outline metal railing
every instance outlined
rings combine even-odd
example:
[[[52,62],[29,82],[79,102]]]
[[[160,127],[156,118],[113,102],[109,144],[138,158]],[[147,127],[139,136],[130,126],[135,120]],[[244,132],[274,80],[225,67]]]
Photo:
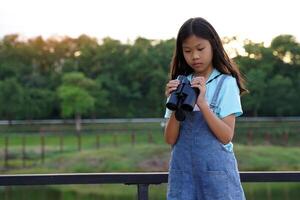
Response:
[[[52,174],[14,174],[0,175],[0,186],[25,185],[41,185],[82,184],[118,184],[137,185],[137,200],[148,200],[148,189],[150,184],[156,184],[167,183],[168,179],[168,172],[149,172],[147,173],[74,173]],[[240,172],[240,177],[242,182],[300,182],[300,171],[250,171],[246,172]]]

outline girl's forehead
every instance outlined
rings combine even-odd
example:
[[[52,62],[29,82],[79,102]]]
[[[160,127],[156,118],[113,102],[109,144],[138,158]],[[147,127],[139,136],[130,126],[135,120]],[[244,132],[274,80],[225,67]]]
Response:
[[[183,40],[182,45],[183,47],[187,46],[191,46],[204,45],[208,43],[209,43],[209,41],[203,38],[193,35],[190,36]]]

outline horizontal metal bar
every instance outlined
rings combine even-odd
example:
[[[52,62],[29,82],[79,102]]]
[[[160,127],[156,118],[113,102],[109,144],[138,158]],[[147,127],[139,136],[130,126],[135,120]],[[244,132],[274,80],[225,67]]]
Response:
[[[17,185],[49,185],[72,184],[156,184],[167,183],[168,179],[168,172],[148,172],[146,173],[73,173],[51,174],[14,174],[0,175],[0,186]],[[240,172],[241,181],[244,182],[300,182],[300,171],[255,171],[251,172]]]
[[[246,172],[240,172],[240,177],[242,182],[300,182],[300,171],[250,171]]]
[[[0,185],[4,186],[5,185],[49,185],[56,184],[54,185],[65,184],[114,184],[118,183],[129,184],[159,184],[167,181],[168,172],[162,172],[160,173],[73,173],[51,174],[22,174],[4,175],[0,175]]]
[[[165,122],[166,118],[108,118],[106,119],[82,119],[82,123],[85,124],[92,124],[111,123],[158,123]],[[47,120],[10,120],[12,121],[6,120],[0,120],[0,125],[9,125],[7,124],[17,125],[26,124],[24,125],[41,124],[74,124],[76,120],[72,119],[49,119]],[[290,122],[295,121],[293,122],[298,122],[300,121],[300,117],[296,116],[298,117],[239,117],[238,116],[237,121],[242,122]]]

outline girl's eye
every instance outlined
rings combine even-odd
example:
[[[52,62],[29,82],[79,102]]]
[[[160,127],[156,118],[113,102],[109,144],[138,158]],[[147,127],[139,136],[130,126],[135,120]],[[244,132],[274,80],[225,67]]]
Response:
[[[201,51],[205,48],[199,48],[198,51]]]
[[[192,51],[187,50],[183,51],[186,53],[190,53]]]

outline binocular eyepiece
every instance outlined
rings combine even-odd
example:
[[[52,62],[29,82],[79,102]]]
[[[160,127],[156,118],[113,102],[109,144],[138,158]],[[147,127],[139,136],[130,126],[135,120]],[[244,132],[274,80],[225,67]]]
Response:
[[[178,121],[184,121],[185,119],[185,112],[189,112],[193,111],[197,98],[200,92],[198,88],[192,88],[190,82],[185,75],[179,75],[176,79],[180,81],[179,87],[178,85],[177,89],[172,92],[168,101],[165,106],[170,110],[175,111],[175,116]]]

